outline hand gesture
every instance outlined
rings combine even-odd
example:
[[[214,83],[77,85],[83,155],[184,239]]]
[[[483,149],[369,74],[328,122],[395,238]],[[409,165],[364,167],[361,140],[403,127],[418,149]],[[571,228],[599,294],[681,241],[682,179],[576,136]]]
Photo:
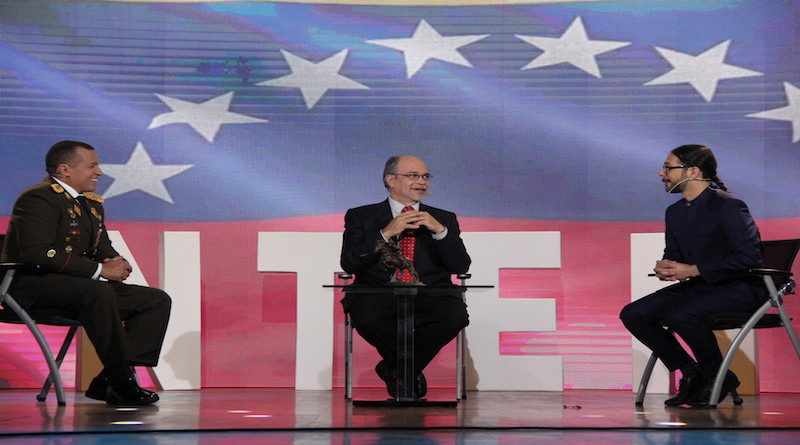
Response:
[[[427,211],[411,210],[398,214],[382,231],[383,235],[388,239],[398,236],[407,230],[415,230],[421,227],[425,227],[433,233],[440,233],[445,230],[445,226],[440,223],[431,215]]]
[[[106,258],[102,264],[102,268],[100,274],[100,276],[110,281],[116,281],[121,282],[128,278],[133,269],[128,262],[120,256],[110,258]]]
[[[658,278],[663,281],[684,281],[690,278],[695,277],[700,275],[696,265],[690,265],[671,260],[665,259],[656,262],[656,266],[653,270]]]

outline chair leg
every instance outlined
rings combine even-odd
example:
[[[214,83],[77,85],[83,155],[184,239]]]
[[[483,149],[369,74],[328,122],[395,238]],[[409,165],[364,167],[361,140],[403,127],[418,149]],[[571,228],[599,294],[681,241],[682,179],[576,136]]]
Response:
[[[648,361],[641,378],[635,402],[635,406],[642,406],[645,396],[648,384],[657,361],[657,358],[655,354],[651,354]]]
[[[466,348],[465,327],[459,332],[456,338],[456,359],[457,389],[457,401],[467,398],[467,380],[466,382],[467,370],[466,356],[467,350]],[[472,274],[460,274],[457,276],[462,287],[466,287],[466,280],[470,278]],[[461,294],[462,300],[466,305],[466,294],[463,290]]]
[[[464,333],[463,330],[458,333],[456,340],[456,399],[459,401],[466,398],[466,373]]]
[[[744,340],[749,333],[761,319],[772,307],[772,301],[767,301],[754,313],[742,327],[732,342],[719,368],[715,378],[708,404],[709,407],[716,407],[721,391],[724,379],[737,351]]]
[[[344,313],[344,326],[345,330],[344,335],[345,352],[344,350],[345,360],[345,397],[348,401],[352,399],[352,369],[353,365],[352,361],[353,349],[353,329],[349,313]]]
[[[788,315],[783,304],[777,308],[777,309],[782,322],[785,328],[794,348],[799,359],[800,357],[800,340],[798,340],[798,336],[791,322],[791,319]]]
[[[468,385],[467,378],[467,356],[466,335],[463,329],[461,332],[462,337],[461,346],[461,367],[460,371],[461,377],[461,398],[466,400],[467,396],[467,389]]]
[[[56,391],[58,404],[63,406],[67,404],[63,386],[62,381],[58,367],[48,344],[46,340],[36,324],[27,313],[16,302],[10,295],[6,294],[3,303],[16,313],[19,318],[23,321],[36,340],[44,356],[50,371]]]
[[[59,369],[64,359],[78,329],[78,326],[71,326],[67,333],[58,354],[55,359],[56,365]],[[46,380],[37,398],[40,401],[45,401],[53,381],[53,375],[51,373]]]

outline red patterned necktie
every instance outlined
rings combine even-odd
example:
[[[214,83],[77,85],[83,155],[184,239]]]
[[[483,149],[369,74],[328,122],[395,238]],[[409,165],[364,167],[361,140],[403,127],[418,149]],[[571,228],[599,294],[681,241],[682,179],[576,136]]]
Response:
[[[414,258],[414,251],[416,238],[414,232],[409,230],[404,232],[401,236],[400,241],[400,246],[401,254],[409,259],[413,264]],[[400,275],[400,270],[398,270],[398,280],[402,282],[413,282],[414,278],[406,268]],[[402,212],[414,210],[413,207],[408,206],[403,208]]]

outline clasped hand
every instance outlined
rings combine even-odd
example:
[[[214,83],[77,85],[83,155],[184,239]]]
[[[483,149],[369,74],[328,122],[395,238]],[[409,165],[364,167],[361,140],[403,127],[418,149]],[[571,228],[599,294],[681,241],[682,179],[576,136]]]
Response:
[[[133,269],[128,262],[121,256],[115,256],[117,257],[106,258],[102,264],[100,276],[110,281],[116,281],[121,282],[128,278]]]
[[[671,260],[664,259],[657,261],[654,269],[653,269],[656,275],[660,280],[667,281],[683,281],[700,275],[696,265],[690,265]]]
[[[383,235],[388,239],[399,235],[405,231],[417,229],[421,227],[425,227],[433,233],[442,233],[446,228],[432,216],[428,212],[415,210],[411,210],[402,213],[395,217],[382,231]]]

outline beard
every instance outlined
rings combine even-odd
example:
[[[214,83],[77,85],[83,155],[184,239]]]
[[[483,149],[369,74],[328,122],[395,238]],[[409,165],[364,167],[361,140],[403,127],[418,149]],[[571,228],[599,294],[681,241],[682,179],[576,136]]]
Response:
[[[679,180],[674,183],[670,181],[663,181],[665,188],[665,192],[670,193],[682,193],[686,187],[688,182],[688,178],[682,176]]]

